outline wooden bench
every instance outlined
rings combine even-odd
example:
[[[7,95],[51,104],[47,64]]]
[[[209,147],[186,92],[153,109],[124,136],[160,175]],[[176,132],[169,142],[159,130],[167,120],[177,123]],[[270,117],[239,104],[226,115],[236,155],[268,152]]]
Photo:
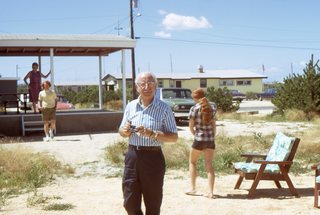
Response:
[[[3,106],[4,112],[4,114],[7,114],[7,108],[13,108],[11,107],[17,108],[17,109],[16,113],[20,114],[20,105],[18,104],[22,103],[24,108],[24,110],[25,114],[27,109],[26,106],[26,100],[27,94],[25,93],[21,94],[17,93],[0,93],[0,105]],[[23,101],[20,99],[20,95],[23,95],[24,98]]]

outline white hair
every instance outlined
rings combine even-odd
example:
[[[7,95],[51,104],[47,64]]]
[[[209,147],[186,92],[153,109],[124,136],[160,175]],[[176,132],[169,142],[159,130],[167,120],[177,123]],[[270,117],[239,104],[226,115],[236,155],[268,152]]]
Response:
[[[140,78],[145,75],[151,75],[154,82],[157,84],[157,79],[155,75],[151,72],[141,72],[136,76],[135,83],[137,84]]]

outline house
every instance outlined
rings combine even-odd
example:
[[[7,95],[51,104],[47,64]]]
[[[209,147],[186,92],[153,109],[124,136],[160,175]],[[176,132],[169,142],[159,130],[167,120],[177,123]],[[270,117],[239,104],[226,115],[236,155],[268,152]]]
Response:
[[[251,92],[259,93],[263,91],[263,79],[267,78],[267,76],[246,70],[206,70],[205,73],[201,67],[197,72],[180,74],[166,74],[164,73],[156,74],[158,81],[158,87],[167,87],[188,88],[192,90],[200,87],[203,88],[213,87],[217,89],[226,87],[230,90],[239,90],[244,93]],[[116,90],[122,88],[122,78],[121,74],[117,74],[113,75],[107,74],[103,79],[105,82],[106,88],[110,90]],[[127,87],[132,87],[132,79],[127,77],[126,81]]]

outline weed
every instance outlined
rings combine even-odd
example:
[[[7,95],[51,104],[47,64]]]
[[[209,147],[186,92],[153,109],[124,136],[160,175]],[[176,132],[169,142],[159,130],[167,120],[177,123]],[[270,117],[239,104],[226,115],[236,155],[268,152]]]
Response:
[[[61,203],[54,203],[47,205],[43,207],[43,210],[52,211],[64,211],[73,209],[75,206],[71,204]]]
[[[27,199],[27,206],[29,207],[41,204],[45,204],[49,202],[52,198],[44,196],[41,192],[41,194],[38,194],[37,189],[35,189],[32,196],[29,196]]]

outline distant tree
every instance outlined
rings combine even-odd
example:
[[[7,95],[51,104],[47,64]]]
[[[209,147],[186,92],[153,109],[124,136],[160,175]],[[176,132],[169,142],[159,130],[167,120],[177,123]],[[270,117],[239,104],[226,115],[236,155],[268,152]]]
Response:
[[[272,101],[275,106],[282,112],[287,109],[296,109],[301,110],[308,114],[313,112],[320,113],[320,68],[318,64],[320,61],[314,62],[313,55],[311,55],[311,59],[303,70],[303,74],[293,74],[284,79],[284,83],[279,87],[277,94]]]
[[[222,110],[224,112],[230,112],[235,111],[239,109],[239,105],[238,103],[234,103],[233,101],[231,92],[225,87],[222,89],[220,88],[216,89],[213,87],[208,87],[207,90],[207,98],[211,101],[216,103],[218,109]]]
[[[75,91],[71,90],[63,90],[61,93],[67,100],[73,104],[76,104],[76,95],[77,93]]]
[[[28,88],[26,84],[19,84],[17,87],[17,93],[28,93]]]

